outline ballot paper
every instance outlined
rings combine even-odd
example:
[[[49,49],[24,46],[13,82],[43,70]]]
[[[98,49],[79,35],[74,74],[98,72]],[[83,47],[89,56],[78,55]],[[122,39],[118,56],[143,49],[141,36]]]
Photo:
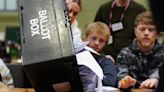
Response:
[[[100,54],[93,49],[87,46],[84,47],[85,50],[77,54],[76,53],[76,57],[78,65],[84,65],[91,69],[98,77],[98,84],[96,90],[95,88],[96,92],[103,92],[103,88],[102,84],[103,76],[104,76],[102,68],[100,66],[92,55],[91,52],[95,54],[100,55]]]
[[[94,90],[97,92],[102,92],[102,81],[99,77],[98,79],[98,84],[96,89]]]
[[[78,65],[84,65],[91,69],[101,80],[103,80],[103,76],[104,76],[102,68],[101,68],[95,59],[90,52],[91,51],[85,50],[81,52],[76,54],[76,57]]]
[[[74,40],[74,45],[75,53],[78,53],[84,49],[85,49],[86,46],[89,42],[88,41],[82,42]]]
[[[119,90],[119,89],[114,87],[108,86],[102,86],[101,90],[102,88],[102,92],[110,92]],[[98,89],[99,88],[96,88],[96,92]]]
[[[95,54],[99,55],[101,54],[97,52],[93,49],[87,46],[86,46],[83,48]]]

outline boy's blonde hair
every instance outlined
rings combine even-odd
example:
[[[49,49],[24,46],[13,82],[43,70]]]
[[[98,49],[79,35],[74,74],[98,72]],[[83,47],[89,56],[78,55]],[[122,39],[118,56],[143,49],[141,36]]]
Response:
[[[108,41],[110,36],[110,32],[109,28],[105,23],[101,22],[94,22],[90,23],[86,26],[85,31],[84,40],[91,34],[96,32],[97,33],[101,35],[104,35],[106,38],[106,44]]]

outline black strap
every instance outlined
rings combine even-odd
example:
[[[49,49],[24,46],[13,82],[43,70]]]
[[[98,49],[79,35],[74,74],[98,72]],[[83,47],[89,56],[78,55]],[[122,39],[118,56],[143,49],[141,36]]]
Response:
[[[2,77],[0,72],[0,80],[2,83]]]

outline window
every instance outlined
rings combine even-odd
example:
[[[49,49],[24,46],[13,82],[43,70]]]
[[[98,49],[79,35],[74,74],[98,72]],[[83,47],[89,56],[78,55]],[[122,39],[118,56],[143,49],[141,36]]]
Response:
[[[0,11],[13,11],[17,10],[17,0],[0,0]]]
[[[0,0],[0,10],[4,10],[5,8],[5,0]]]

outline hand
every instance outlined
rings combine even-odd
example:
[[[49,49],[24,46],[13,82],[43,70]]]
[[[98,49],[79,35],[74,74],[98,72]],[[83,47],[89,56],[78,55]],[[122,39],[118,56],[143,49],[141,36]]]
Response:
[[[9,92],[9,89],[4,83],[0,82],[0,92]]]
[[[124,88],[122,89],[128,88],[135,85],[136,81],[137,83],[136,79],[132,78],[132,77],[128,75],[126,76],[120,80],[118,84],[118,88]]]
[[[68,4],[68,10],[74,12],[72,13],[76,13],[80,12],[80,7],[76,2],[72,2]]]
[[[114,58],[110,55],[106,55],[106,58],[111,59],[114,64],[115,64],[115,62]]]
[[[0,81],[0,88],[7,88],[7,86],[3,83]],[[1,92],[1,91],[0,90],[0,92]]]
[[[80,11],[80,6],[75,2],[69,2],[68,4],[67,2],[68,11],[68,15],[70,19],[71,23],[73,22],[76,16]]]
[[[141,83],[139,88],[157,88],[159,80],[157,79],[148,79],[146,80]]]

